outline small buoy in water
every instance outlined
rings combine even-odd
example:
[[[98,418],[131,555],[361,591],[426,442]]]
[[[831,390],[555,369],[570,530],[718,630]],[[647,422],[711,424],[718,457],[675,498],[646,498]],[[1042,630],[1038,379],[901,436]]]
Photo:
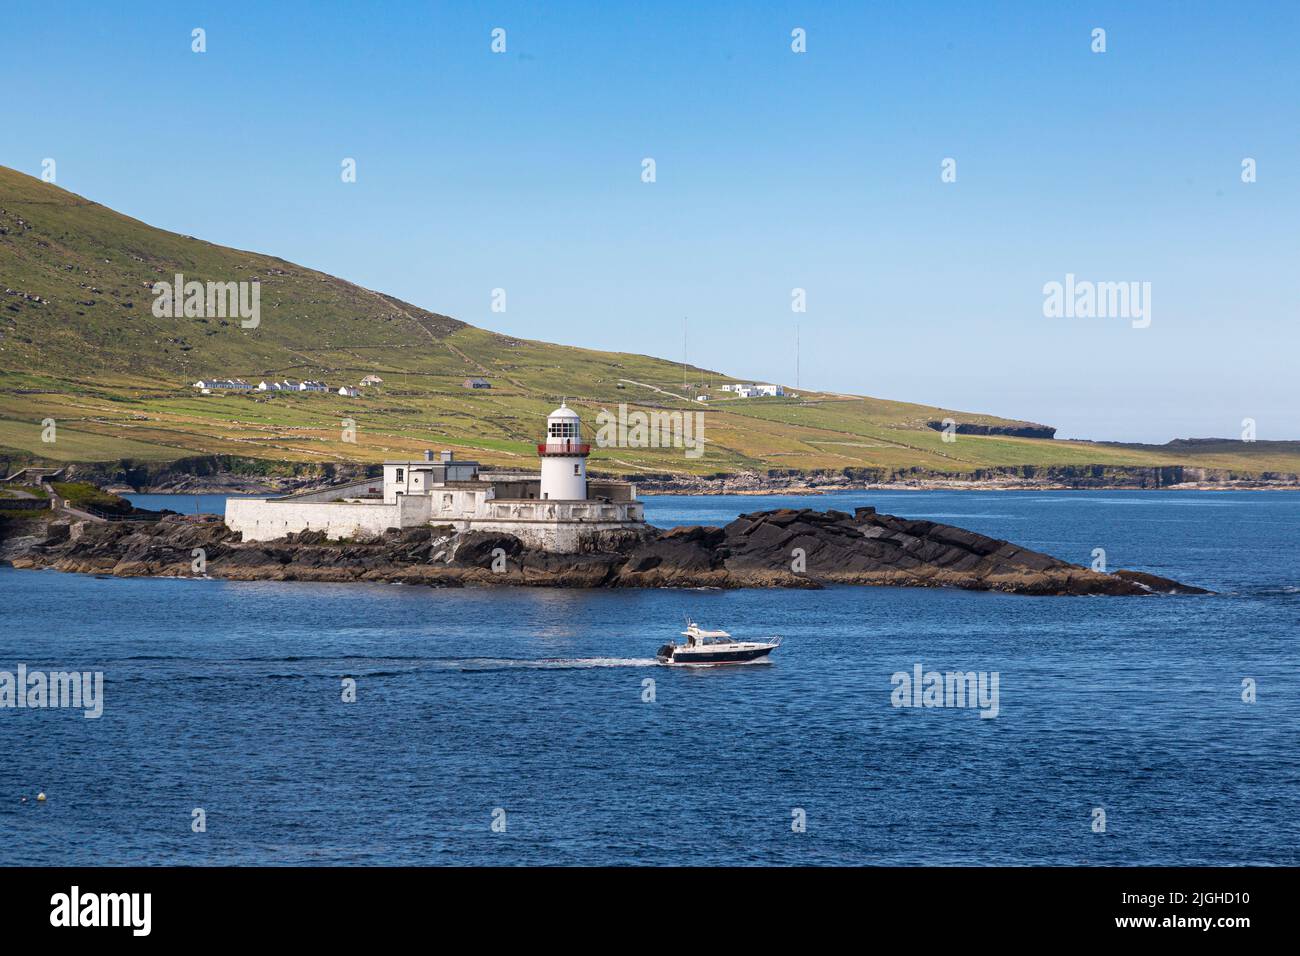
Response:
[[[24,803],[28,802],[28,798],[26,796],[22,796],[20,802]]]
[[[36,798],[38,802],[46,802],[46,796],[44,792],[39,792]]]

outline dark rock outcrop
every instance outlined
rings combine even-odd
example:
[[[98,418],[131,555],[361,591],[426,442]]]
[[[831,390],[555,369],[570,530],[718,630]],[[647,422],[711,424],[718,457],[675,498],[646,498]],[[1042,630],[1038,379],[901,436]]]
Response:
[[[1142,572],[1101,573],[957,527],[878,514],[872,508],[854,512],[782,509],[742,515],[724,527],[690,526],[649,533],[613,543],[610,550],[579,554],[555,554],[532,550],[512,535],[482,532],[457,533],[449,526],[394,530],[365,541],[328,541],[321,532],[303,532],[278,541],[244,543],[219,520],[175,514],[153,523],[52,522],[44,535],[25,538],[7,552],[13,566],[126,576],[208,576],[239,580],[387,581],[441,586],[522,585],[573,587],[820,587],[830,584],[950,587],[1039,595],[1146,595],[1158,593],[1201,594],[1209,592]]]
[[[1007,542],[948,525],[878,514],[871,508],[860,508],[851,516],[839,511],[781,510],[741,516],[725,527],[719,550],[726,552],[726,568],[742,580],[757,575],[760,582],[779,569],[819,583],[970,588],[1042,595],[1206,593],[1156,576],[1129,572],[1113,575],[1102,574]]]

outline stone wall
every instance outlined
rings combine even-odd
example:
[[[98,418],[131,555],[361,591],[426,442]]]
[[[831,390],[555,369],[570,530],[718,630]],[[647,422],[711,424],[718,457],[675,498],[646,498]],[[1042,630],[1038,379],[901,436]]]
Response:
[[[511,534],[519,538],[530,547],[558,553],[580,553],[599,549],[610,537],[622,534],[640,534],[645,530],[643,504],[638,501],[614,502],[492,499],[484,503],[483,514],[472,522],[473,530]]]
[[[499,479],[494,477],[491,481],[495,497],[506,499],[540,499],[540,478]]]
[[[644,521],[644,507],[641,501],[604,502],[589,500],[526,500],[497,498],[485,501],[480,515],[482,519],[505,520],[524,520],[588,522],[592,521],[613,522]]]
[[[596,479],[589,478],[587,488],[588,499],[607,498],[612,501],[620,502],[636,500],[636,488],[634,484],[623,481]]]
[[[612,550],[612,543],[642,536],[649,527],[642,523],[611,521],[594,521],[579,523],[536,520],[477,519],[472,522],[472,530],[513,535],[521,540],[528,547],[558,554],[573,554],[607,550]]]
[[[319,489],[280,496],[280,501],[307,502],[324,502],[337,501],[344,498],[364,496],[373,497],[383,495],[383,483],[381,478],[366,478],[344,484],[335,485]]]
[[[33,498],[0,498],[0,510],[18,511],[23,510],[49,510],[51,505],[49,499]]]
[[[378,535],[391,528],[413,527],[430,523],[432,499],[424,496],[404,496],[392,504],[228,498],[224,523],[230,528],[241,533],[243,541],[262,541],[279,539],[292,532],[323,530],[330,539],[357,538]]]
[[[431,515],[434,520],[442,522],[451,522],[471,518],[480,513],[484,502],[492,489],[485,482],[481,488],[446,487],[432,489],[427,496],[431,507]],[[411,499],[417,496],[403,496]]]
[[[329,539],[354,539],[375,536],[393,528],[408,528],[431,524],[453,524],[459,531],[478,530],[516,535],[530,547],[558,553],[579,553],[602,549],[620,535],[640,535],[646,528],[642,502],[559,501],[484,498],[489,489],[450,488],[436,490],[430,495],[402,495],[392,503],[278,499],[227,499],[225,525],[242,534],[242,541],[267,541],[304,531],[324,531]]]

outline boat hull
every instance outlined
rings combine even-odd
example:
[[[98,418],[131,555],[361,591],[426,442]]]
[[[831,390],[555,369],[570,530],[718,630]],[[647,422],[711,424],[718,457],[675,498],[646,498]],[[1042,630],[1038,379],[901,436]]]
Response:
[[[679,648],[669,656],[661,657],[662,663],[678,665],[727,664],[747,663],[765,658],[775,649],[775,645],[732,650],[704,651],[685,651]]]

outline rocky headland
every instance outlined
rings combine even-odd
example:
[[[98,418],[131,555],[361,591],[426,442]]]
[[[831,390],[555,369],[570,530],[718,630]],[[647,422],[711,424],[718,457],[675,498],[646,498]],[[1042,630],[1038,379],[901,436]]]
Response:
[[[724,527],[692,526],[608,535],[587,554],[555,554],[528,549],[514,536],[481,532],[459,533],[449,526],[395,530],[367,540],[329,541],[319,532],[304,532],[278,541],[245,543],[214,516],[169,515],[149,523],[55,520],[0,539],[0,558],[21,569],[43,569],[121,576],[213,577],[234,580],[395,582],[449,587],[465,586],[817,588],[832,584],[961,588],[1033,595],[1097,595],[1206,594],[1202,589],[1140,572],[1121,571],[1105,574],[953,526],[880,514],[869,507],[854,512],[781,509],[741,515]]]
[[[1154,467],[1085,465],[1055,466],[1033,466],[1021,465],[948,473],[922,469],[851,468],[805,471],[772,469],[760,472],[721,473],[710,475],[646,474],[623,477],[636,482],[639,494],[740,495],[807,494],[859,490],[990,490],[995,491],[1052,490],[1300,490],[1300,476],[1290,473],[1241,474],[1230,470],[1171,466]]]
[[[937,431],[945,431],[950,427],[958,435],[1006,436],[1052,440],[1057,430],[1055,427],[1032,423],[1013,425],[994,425],[974,423],[960,423],[952,422],[950,426],[943,421],[927,421],[927,427]]]

